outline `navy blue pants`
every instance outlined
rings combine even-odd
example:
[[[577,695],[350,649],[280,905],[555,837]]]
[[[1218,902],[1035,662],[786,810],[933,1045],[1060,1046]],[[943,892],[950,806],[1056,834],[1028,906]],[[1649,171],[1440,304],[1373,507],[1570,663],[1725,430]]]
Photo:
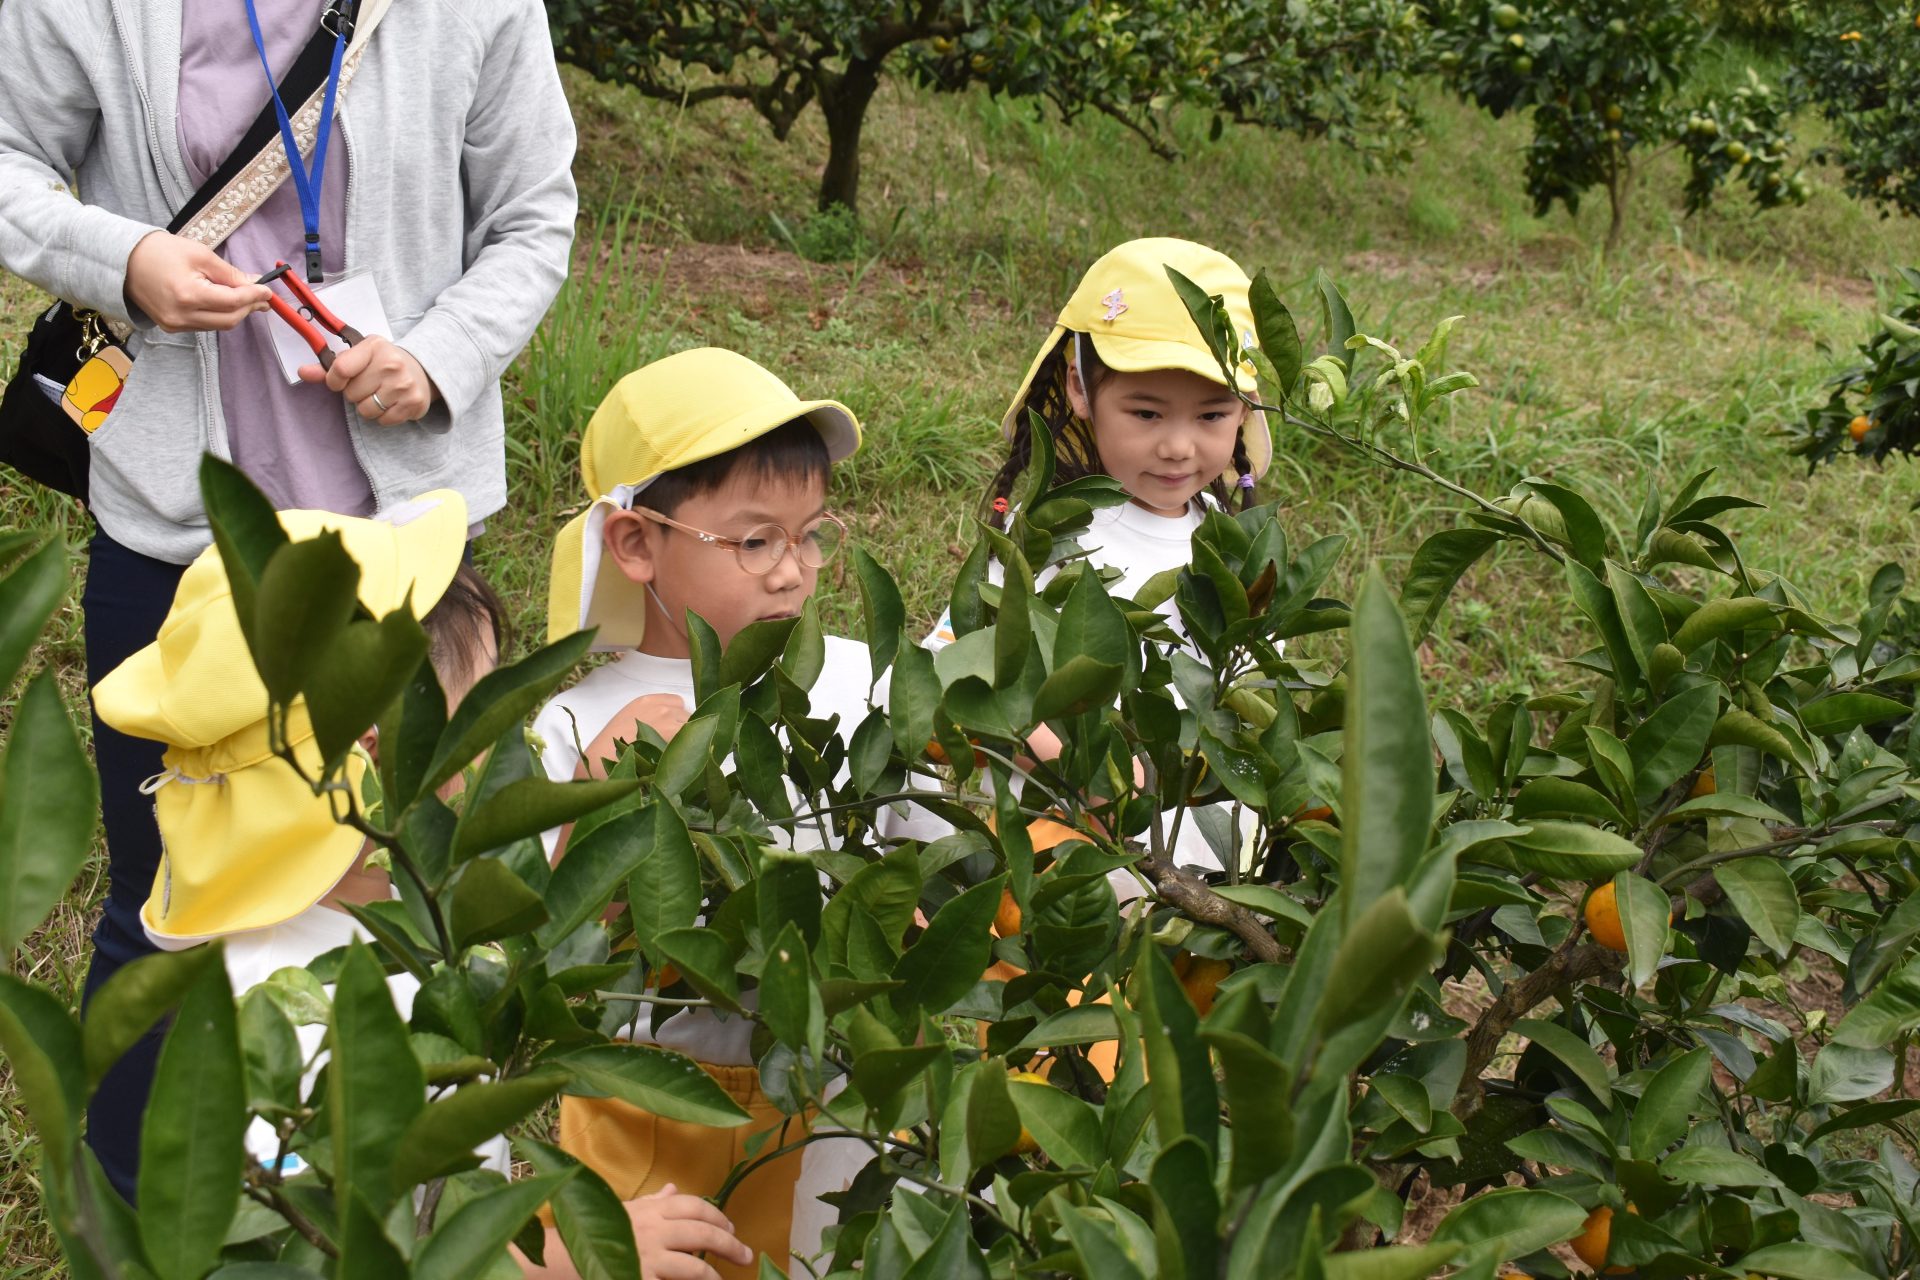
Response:
[[[85,985],[83,1004],[119,967],[154,950],[141,927],[140,910],[152,887],[162,852],[151,798],[140,794],[141,783],[161,771],[162,744],[123,735],[93,716],[93,730],[109,864],[109,887],[102,914],[93,936],[94,952]],[[142,556],[97,531],[92,540],[82,606],[88,683],[90,687],[137,650],[154,641],[186,567]],[[87,1139],[112,1184],[130,1201],[134,1198],[139,1156],[141,1124],[163,1033],[158,1029],[139,1042],[105,1076],[88,1110]]]

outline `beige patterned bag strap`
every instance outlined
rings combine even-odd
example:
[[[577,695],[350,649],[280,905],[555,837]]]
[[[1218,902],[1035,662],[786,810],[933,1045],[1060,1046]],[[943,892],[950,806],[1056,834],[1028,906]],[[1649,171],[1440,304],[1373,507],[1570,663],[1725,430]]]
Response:
[[[290,170],[282,139],[276,135],[252,162],[212,198],[180,234],[213,248],[219,246],[287,180]],[[344,98],[355,75],[361,57],[391,0],[360,0],[351,42],[342,65],[337,93]],[[310,157],[314,146],[325,87],[321,87],[291,117],[293,131],[303,159]]]

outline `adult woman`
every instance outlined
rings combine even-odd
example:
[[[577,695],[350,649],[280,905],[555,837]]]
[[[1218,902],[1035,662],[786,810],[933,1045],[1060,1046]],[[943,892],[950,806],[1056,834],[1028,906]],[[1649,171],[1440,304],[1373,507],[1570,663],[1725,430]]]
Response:
[[[576,204],[570,169],[574,134],[538,0],[361,0],[210,0],[0,0],[0,265],[131,330],[132,373],[109,417],[92,435],[90,505],[97,522],[83,607],[90,682],[154,639],[181,571],[209,541],[196,475],[203,450],[233,457],[278,505],[368,515],[426,489],[457,488],[478,520],[505,504],[503,417],[498,381],[565,279]],[[139,784],[159,769],[156,750],[95,723],[111,875],[87,991],[149,946],[137,919],[160,862],[159,839]],[[384,316],[385,331],[290,380],[272,347],[273,325],[257,275],[282,259],[306,275],[311,248],[329,288],[352,276],[379,304],[346,317]],[[200,222],[177,236],[160,229],[229,155],[319,24],[341,32],[358,22],[334,79],[337,111],[288,101],[280,130],[319,139],[288,182],[285,144],[269,146]],[[95,1099],[88,1135],[114,1183],[131,1196],[146,1070],[133,1054]]]

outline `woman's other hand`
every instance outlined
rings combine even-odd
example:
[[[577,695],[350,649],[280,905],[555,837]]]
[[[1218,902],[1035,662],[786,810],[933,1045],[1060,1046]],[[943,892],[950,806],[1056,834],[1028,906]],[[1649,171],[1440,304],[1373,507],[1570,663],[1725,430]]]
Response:
[[[298,371],[303,382],[324,383],[332,390],[341,393],[356,408],[362,418],[387,427],[417,420],[429,410],[436,391],[424,368],[411,354],[382,335],[369,335],[351,347],[336,353],[330,369],[323,370],[317,363],[303,366]]]

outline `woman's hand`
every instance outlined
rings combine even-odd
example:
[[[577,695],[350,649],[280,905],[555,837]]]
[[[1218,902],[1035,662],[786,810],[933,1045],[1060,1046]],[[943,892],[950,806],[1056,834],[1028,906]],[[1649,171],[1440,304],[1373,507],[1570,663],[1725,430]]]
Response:
[[[219,257],[213,250],[198,242],[164,231],[153,231],[141,239],[128,257],[124,286],[126,301],[165,332],[232,330],[250,314],[267,308],[269,289]]]
[[[297,373],[307,383],[323,383],[355,405],[362,418],[388,427],[416,420],[426,413],[437,393],[428,374],[413,356],[384,336],[370,334],[354,346],[336,353],[330,369],[323,370],[317,363],[302,366]]]

